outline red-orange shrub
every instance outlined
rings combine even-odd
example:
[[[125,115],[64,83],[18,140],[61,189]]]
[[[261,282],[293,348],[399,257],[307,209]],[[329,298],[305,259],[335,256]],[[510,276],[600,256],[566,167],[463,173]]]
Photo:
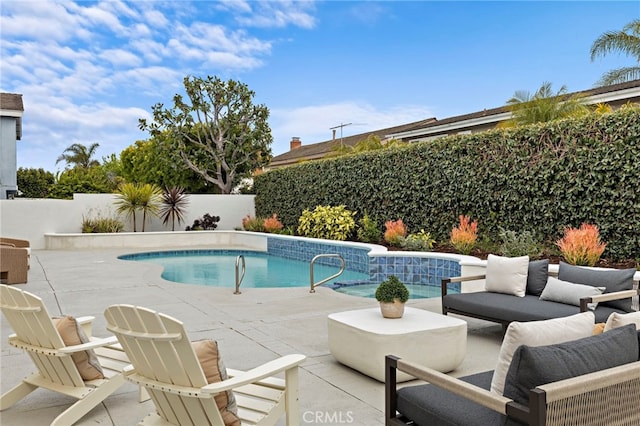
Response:
[[[385,222],[385,227],[384,240],[388,243],[393,246],[399,246],[404,237],[407,235],[407,230],[406,226],[401,219],[394,221],[389,221]]]
[[[263,222],[263,227],[266,232],[272,233],[277,232],[283,229],[283,225],[279,219],[277,218],[277,214],[275,213],[269,218],[265,218]]]
[[[575,265],[588,266],[594,266],[606,248],[606,243],[602,243],[600,239],[598,227],[594,225],[586,223],[582,223],[579,229],[568,227],[565,231],[563,238],[557,241],[556,243],[567,263]]]
[[[453,228],[450,234],[450,242],[461,254],[469,254],[476,244],[478,234],[477,233],[477,221],[470,222],[470,217],[465,215],[459,215],[459,225]]]

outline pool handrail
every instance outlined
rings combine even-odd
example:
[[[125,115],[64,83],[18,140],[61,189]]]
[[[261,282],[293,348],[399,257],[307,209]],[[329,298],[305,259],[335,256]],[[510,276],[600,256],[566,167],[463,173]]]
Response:
[[[344,259],[340,254],[334,253],[318,254],[311,260],[310,265],[310,293],[315,293],[315,287],[322,285],[327,282],[339,276],[344,272],[346,265]],[[335,274],[322,280],[317,283],[314,283],[314,264],[317,259],[331,257],[337,258],[340,260],[341,264],[340,270]]]
[[[245,276],[246,268],[245,260],[244,255],[239,255],[236,257],[235,266],[235,289],[234,294],[240,294],[242,293],[238,290],[244,277]],[[239,265],[241,259],[242,263],[242,270],[240,275],[239,269]]]

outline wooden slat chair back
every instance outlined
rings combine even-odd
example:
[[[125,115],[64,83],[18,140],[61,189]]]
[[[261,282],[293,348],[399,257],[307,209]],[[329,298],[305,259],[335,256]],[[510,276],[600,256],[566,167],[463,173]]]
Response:
[[[0,410],[7,409],[39,387],[63,394],[79,400],[56,418],[51,425],[64,425],[73,424],[126,382],[122,371],[129,363],[124,352],[118,347],[116,338],[104,339],[93,339],[93,342],[73,347],[65,345],[52,320],[42,300],[31,293],[0,284],[0,309],[15,333],[9,336],[9,344],[15,347],[26,351],[37,368],[37,372],[25,378],[20,384],[0,396]],[[88,381],[83,380],[71,356],[75,352],[94,348],[106,378]],[[89,337],[91,317],[77,318]]]
[[[145,386],[158,412],[147,417],[139,424],[168,425],[224,425],[223,419],[214,399],[215,394],[232,389],[238,405],[238,415],[243,425],[260,424],[275,424],[282,415],[286,415],[287,425],[294,425],[299,423],[297,366],[306,358],[302,355],[289,355],[247,372],[228,369],[229,379],[209,385],[182,322],[174,318],[145,308],[128,305],[114,305],[106,309],[105,314],[109,330],[116,335],[132,363],[133,371],[125,373],[130,381]],[[268,377],[279,372],[285,372],[285,379]]]

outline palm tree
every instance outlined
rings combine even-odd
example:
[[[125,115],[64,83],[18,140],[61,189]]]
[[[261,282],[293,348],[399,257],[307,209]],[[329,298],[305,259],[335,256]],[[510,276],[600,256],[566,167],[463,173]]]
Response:
[[[604,33],[593,42],[590,53],[592,62],[598,57],[602,57],[610,53],[617,52],[633,57],[636,61],[636,65],[619,68],[606,72],[596,84],[602,86],[626,82],[640,78],[640,19],[636,19],[625,25],[621,31],[609,31]]]
[[[100,164],[97,160],[92,159],[99,145],[98,143],[93,143],[88,147],[82,144],[74,143],[65,149],[62,155],[60,155],[56,161],[56,164],[64,160],[69,166],[76,167],[87,168]]]
[[[507,101],[507,108],[512,114],[512,118],[500,124],[500,127],[510,127],[550,121],[563,118],[575,117],[586,114],[590,111],[583,101],[583,96],[575,95],[567,98],[567,89],[564,85],[555,93],[553,93],[551,83],[545,81],[540,88],[532,95],[527,91],[516,91],[513,97]]]
[[[150,184],[143,184],[138,186],[139,202],[139,208],[143,214],[142,231],[144,233],[147,216],[157,216],[159,211],[162,191],[158,186]]]
[[[128,217],[132,217],[133,221],[133,231],[137,233],[136,220],[136,212],[140,206],[140,197],[138,187],[138,185],[131,183],[125,183],[120,186],[118,194],[116,196],[118,200],[114,203],[117,208],[117,213],[125,213]]]
[[[167,224],[170,219],[172,222],[172,231],[175,231],[175,224],[176,218],[179,224],[184,221],[185,208],[188,203],[188,196],[185,192],[184,188],[180,187],[173,187],[171,188],[166,188],[162,196],[160,215],[163,220],[163,224]]]

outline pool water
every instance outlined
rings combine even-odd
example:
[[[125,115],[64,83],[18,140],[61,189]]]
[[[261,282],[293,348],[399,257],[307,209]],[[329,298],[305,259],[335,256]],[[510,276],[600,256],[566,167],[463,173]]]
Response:
[[[373,298],[375,297],[375,292],[378,286],[377,284],[359,284],[355,285],[334,285],[333,289],[338,292],[355,296]],[[441,295],[441,287],[415,284],[406,284],[410,295],[410,299],[418,299],[440,297]]]
[[[240,288],[308,287],[310,283],[310,262],[287,259],[258,252],[226,250],[183,250],[185,251],[143,253],[120,256],[120,259],[148,262],[162,265],[164,269],[161,276],[166,280],[175,282],[210,286],[235,288],[235,271],[236,259],[238,255],[243,255],[245,259],[245,275]],[[338,272],[340,267],[321,264],[314,262],[314,280],[317,282]],[[366,274],[346,269],[337,279],[329,281],[326,285],[339,281],[353,280],[360,281],[367,281],[370,277]]]

